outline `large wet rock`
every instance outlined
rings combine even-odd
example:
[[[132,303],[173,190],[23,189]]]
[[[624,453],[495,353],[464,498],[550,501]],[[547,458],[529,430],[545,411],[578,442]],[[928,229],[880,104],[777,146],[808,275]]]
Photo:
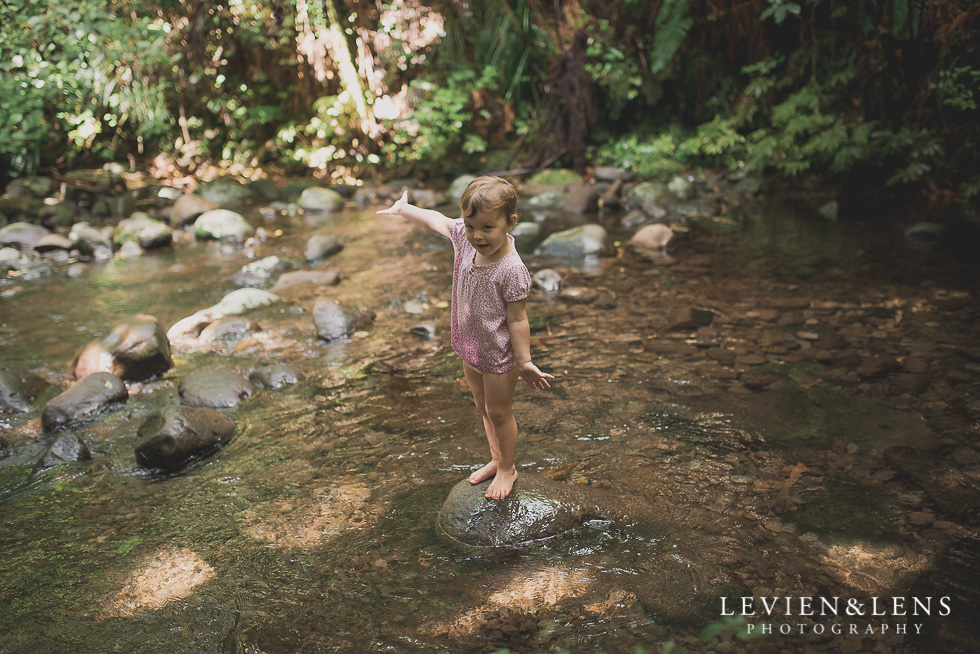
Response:
[[[343,197],[338,193],[330,189],[315,187],[311,187],[304,190],[299,197],[297,204],[299,208],[306,212],[317,213],[333,213],[342,209],[344,205]]]
[[[42,469],[56,466],[65,463],[79,461],[86,461],[91,459],[91,454],[86,444],[76,434],[69,432],[64,432],[55,439],[35,465],[35,471]]]
[[[164,247],[171,244],[173,237],[172,230],[165,223],[155,220],[143,212],[136,212],[130,218],[120,221],[116,229],[113,240],[116,246],[121,246],[128,242],[135,242],[144,250]]]
[[[140,381],[165,372],[173,366],[168,338],[162,326],[154,316],[140,314],[117,323],[106,338],[90,342],[76,354],[72,366],[72,374],[75,379],[81,379],[95,372],[108,372],[126,381]]]
[[[244,243],[256,230],[238,213],[224,209],[215,209],[202,214],[194,221],[193,230],[198,238],[217,240],[238,244]]]
[[[178,389],[181,399],[181,404],[185,406],[215,408],[230,408],[235,407],[254,393],[255,388],[250,382],[237,372],[227,369],[217,368],[195,372],[187,376],[180,384]]]
[[[197,337],[207,325],[225,316],[238,315],[255,308],[269,305],[279,301],[279,296],[261,289],[243,288],[231,292],[224,296],[220,302],[210,307],[201,310],[175,323],[167,332],[168,338],[175,339],[189,335]]]
[[[40,253],[46,253],[58,250],[70,251],[75,248],[75,243],[70,239],[59,234],[49,233],[38,240],[34,246],[34,250]]]
[[[71,229],[69,237],[82,255],[98,258],[111,258],[113,251],[113,246],[111,241],[107,235],[85,222],[74,223]]]
[[[235,431],[235,423],[215,409],[183,406],[170,406],[152,415],[139,428],[135,445],[136,461],[140,466],[168,471],[179,467],[191,458],[205,454],[230,441]]]
[[[14,247],[25,253],[33,248],[41,238],[49,234],[48,230],[41,226],[24,222],[14,222],[0,229],[0,246]]]
[[[36,399],[50,386],[45,380],[38,376],[8,364],[0,363],[0,413],[24,412],[29,410]]]
[[[577,259],[588,256],[610,256],[614,252],[605,229],[599,224],[588,224],[551,234],[535,251],[535,256]]]
[[[174,227],[181,227],[194,220],[202,214],[208,211],[214,210],[219,208],[218,204],[196,195],[192,194],[185,194],[177,199],[171,210],[170,217],[170,224]]]
[[[315,303],[313,309],[313,317],[317,330],[317,335],[324,340],[330,341],[345,338],[349,332],[353,331],[351,318],[343,308],[335,302],[326,298],[319,298]]]
[[[198,190],[199,195],[209,201],[221,205],[244,202],[252,199],[255,195],[246,184],[240,180],[230,176],[223,176],[215,179],[201,186]]]
[[[116,376],[106,372],[97,372],[87,376],[68,389],[51,400],[42,411],[41,418],[43,430],[50,431],[92,416],[119,402],[125,402],[129,396],[125,384]]]
[[[450,538],[470,546],[483,547],[513,546],[558,536],[590,520],[607,520],[617,527],[626,527],[640,522],[652,527],[655,519],[652,507],[606,493],[554,481],[529,473],[522,472],[509,496],[503,500],[493,500],[483,497],[490,480],[474,486],[464,479],[453,487],[438,516],[438,524],[441,531]]]
[[[308,263],[316,263],[340,251],[344,247],[335,236],[328,234],[315,234],[308,239],[304,253]]]
[[[630,239],[629,244],[633,247],[642,249],[657,250],[665,249],[673,237],[673,231],[666,225],[658,224],[644,226],[638,230],[634,236]]]

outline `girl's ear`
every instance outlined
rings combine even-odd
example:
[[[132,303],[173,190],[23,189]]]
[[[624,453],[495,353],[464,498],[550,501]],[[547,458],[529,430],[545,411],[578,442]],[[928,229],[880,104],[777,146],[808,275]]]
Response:
[[[508,230],[513,229],[516,225],[518,221],[518,216],[515,212],[508,217]]]

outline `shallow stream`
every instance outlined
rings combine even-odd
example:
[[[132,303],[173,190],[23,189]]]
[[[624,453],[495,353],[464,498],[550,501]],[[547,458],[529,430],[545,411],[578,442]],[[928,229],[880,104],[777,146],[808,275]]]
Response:
[[[550,392],[520,388],[515,399],[521,470],[651,503],[669,517],[668,523],[619,530],[597,521],[561,537],[515,550],[471,550],[438,536],[434,519],[451,487],[486,460],[486,441],[448,340],[452,245],[391,218],[352,209],[320,223],[247,209],[243,214],[271,236],[241,250],[212,243],[181,243],[162,253],[74,267],[58,263],[49,277],[0,281],[2,359],[66,387],[73,353],[124,317],[145,312],[168,326],[234,290],[229,278],[246,262],[272,254],[300,262],[307,237],[316,229],[335,234],[345,248],[316,268],[336,270],[343,280],[335,287],[299,289],[278,304],[249,314],[263,329],[247,339],[200,349],[175,344],[175,367],[161,379],[131,386],[128,404],[74,430],[92,450],[94,460],[31,473],[51,437],[40,432],[38,412],[0,417],[9,444],[0,468],[0,652],[265,652],[622,651],[659,651],[669,640],[689,651],[838,650],[870,637],[874,651],[979,651],[971,617],[980,606],[977,530],[980,482],[976,268],[936,250],[913,248],[902,236],[902,222],[830,223],[776,203],[737,209],[679,234],[669,260],[650,260],[622,247],[616,257],[578,265],[524,257],[532,272],[551,264],[579,294],[554,297],[535,292],[529,301],[535,362],[559,378]],[[260,392],[229,414],[239,426],[231,445],[175,475],[154,476],[137,467],[132,450],[136,429],[155,409],[177,401],[178,381],[194,370],[223,365],[246,373],[267,360],[288,362],[306,378],[295,386]],[[806,632],[736,641],[733,630],[699,635],[721,616],[721,598],[755,597],[952,597],[952,615],[902,618],[811,617]],[[318,294],[377,314],[369,328],[345,343],[317,340],[310,310]],[[921,623],[918,637],[882,633],[881,624]],[[420,322],[435,322],[436,338],[427,341],[410,331]],[[833,634],[834,624],[860,623],[861,636]],[[691,308],[711,309],[711,325],[692,323]],[[566,226],[548,217],[545,231]]]

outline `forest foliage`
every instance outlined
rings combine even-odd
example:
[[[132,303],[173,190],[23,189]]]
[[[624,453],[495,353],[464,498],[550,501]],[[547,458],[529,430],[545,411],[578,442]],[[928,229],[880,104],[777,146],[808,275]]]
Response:
[[[811,175],[873,187],[906,186],[966,199],[980,195],[980,48],[977,44],[980,4],[970,0],[622,0],[503,0],[363,3],[352,0],[75,0],[2,0],[0,12],[0,176],[9,177],[112,160],[153,161],[177,174],[195,174],[209,166],[249,170],[315,171],[332,179],[355,179],[374,172],[427,175],[545,165],[618,165],[651,179],[701,165],[792,177]]]

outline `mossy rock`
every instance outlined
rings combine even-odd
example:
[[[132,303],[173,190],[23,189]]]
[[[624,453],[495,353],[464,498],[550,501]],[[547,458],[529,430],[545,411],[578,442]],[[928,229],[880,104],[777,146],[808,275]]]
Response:
[[[572,183],[584,181],[582,176],[572,170],[564,169],[545,169],[534,174],[527,182],[527,186],[564,186]]]

